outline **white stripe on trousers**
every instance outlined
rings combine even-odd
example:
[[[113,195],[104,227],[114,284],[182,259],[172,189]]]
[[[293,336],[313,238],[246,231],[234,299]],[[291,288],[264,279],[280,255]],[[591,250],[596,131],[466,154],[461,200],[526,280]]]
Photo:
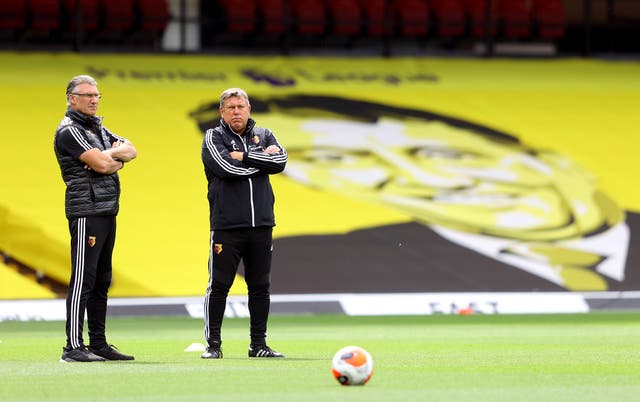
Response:
[[[210,230],[210,248],[208,264],[209,279],[208,286],[204,300],[204,330],[205,340],[208,347],[211,346],[208,342],[209,342],[210,331],[209,322],[209,300],[211,296],[213,279],[213,238],[214,232]]]
[[[77,233],[76,260],[74,266],[74,277],[73,290],[70,305],[70,342],[72,348],[77,348],[81,346],[79,329],[81,324],[80,320],[84,321],[84,312],[79,312],[80,308],[84,275],[85,251],[86,218],[78,218],[77,225]]]

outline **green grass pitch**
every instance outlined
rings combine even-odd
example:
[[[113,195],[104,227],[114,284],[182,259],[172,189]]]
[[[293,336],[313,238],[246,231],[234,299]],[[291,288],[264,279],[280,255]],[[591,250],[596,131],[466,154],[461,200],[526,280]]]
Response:
[[[640,399],[640,313],[591,313],[579,315],[350,317],[334,315],[302,316],[271,316],[268,344],[287,355],[286,359],[251,359],[247,357],[248,319],[226,319],[223,326],[223,360],[202,360],[199,352],[184,352],[191,343],[202,342],[202,320],[186,318],[108,318],[108,339],[124,352],[136,355],[134,362],[58,363],[64,341],[64,322],[0,322],[0,401],[297,401],[510,401],[630,401]],[[369,383],[361,387],[341,387],[330,374],[331,358],[338,349],[349,344],[359,345],[372,353],[375,373]]]

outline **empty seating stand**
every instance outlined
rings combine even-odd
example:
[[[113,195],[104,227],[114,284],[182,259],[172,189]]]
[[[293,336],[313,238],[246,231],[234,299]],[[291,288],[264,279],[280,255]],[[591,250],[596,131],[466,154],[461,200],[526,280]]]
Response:
[[[94,35],[99,27],[99,21],[98,0],[84,0],[80,1],[76,0],[63,0],[63,21],[65,21],[65,30],[72,35],[76,35],[79,28],[82,35],[86,37]]]
[[[134,31],[135,17],[134,0],[99,0],[99,11],[102,18],[99,35],[103,39],[121,40],[125,38]]]
[[[220,2],[226,24],[226,28],[225,32],[228,34],[246,35],[251,34],[255,31],[257,22],[257,8],[255,0],[226,0]]]
[[[293,34],[298,34],[306,36],[321,36],[326,32],[327,26],[327,14],[323,0],[290,0],[291,11],[293,24]]]
[[[498,2],[498,13],[502,37],[509,40],[528,38],[531,36],[531,20],[529,10],[527,6],[526,0],[493,0]]]
[[[28,0],[27,3],[28,7],[29,31],[45,34],[50,34],[60,29],[61,13],[61,0]]]
[[[393,18],[394,25],[396,34],[401,37],[408,37],[415,38],[424,37],[428,34],[430,16],[429,9],[425,0],[391,0],[390,7],[390,12]]]
[[[289,26],[290,19],[288,7],[285,3],[285,0],[257,0],[256,4],[257,6],[258,18],[260,22],[260,26],[259,33],[274,36],[281,36],[287,33]]]
[[[151,45],[158,47],[162,36],[171,18],[167,0],[61,0],[62,6],[62,38],[66,40],[72,39],[76,41],[76,45],[100,45],[105,44],[118,45],[122,44],[133,45]]]
[[[531,12],[536,33],[536,37],[543,40],[552,40],[561,38],[565,35],[566,25],[566,16],[564,6],[562,0],[532,0],[531,5]]]
[[[388,13],[387,0],[358,0],[361,10],[363,18],[363,31],[366,36],[371,37],[379,37],[387,35],[391,33],[391,19]]]
[[[132,36],[132,40],[141,43],[147,43],[159,47],[162,37],[171,17],[167,0],[135,0],[136,22],[134,32]]]
[[[0,3],[0,36],[7,39],[12,39],[24,31],[27,25],[27,9],[26,0],[2,0]]]
[[[362,23],[360,6],[357,0],[325,0],[327,8],[329,12],[330,21],[329,26],[329,33],[336,35],[353,37],[359,35],[362,29]]]
[[[449,38],[460,37],[465,34],[466,26],[466,20],[461,0],[430,0],[429,4],[435,21],[435,36],[443,38]]]
[[[489,1],[485,0],[462,0],[462,4],[467,22],[467,35],[473,39],[482,40],[488,37],[496,37],[498,29],[497,22],[497,0],[491,0],[491,10],[489,10]]]

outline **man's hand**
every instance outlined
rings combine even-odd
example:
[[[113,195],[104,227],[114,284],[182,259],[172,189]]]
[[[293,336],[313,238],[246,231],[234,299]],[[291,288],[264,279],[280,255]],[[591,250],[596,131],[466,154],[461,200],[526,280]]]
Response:
[[[113,159],[109,152],[105,151],[101,151],[97,148],[93,148],[82,153],[79,158],[85,165],[85,169],[94,171],[103,174],[110,174],[114,173],[123,167],[123,161]]]
[[[280,152],[281,151],[279,147],[275,145],[271,145],[265,149],[264,152],[268,154],[276,154]]]
[[[244,156],[244,153],[239,151],[231,151],[229,154],[229,156],[233,159],[240,161],[242,161]]]
[[[127,140],[123,141],[117,141],[113,143],[111,149],[105,151],[114,159],[125,162],[128,162],[134,159],[137,155],[137,151],[133,144]]]

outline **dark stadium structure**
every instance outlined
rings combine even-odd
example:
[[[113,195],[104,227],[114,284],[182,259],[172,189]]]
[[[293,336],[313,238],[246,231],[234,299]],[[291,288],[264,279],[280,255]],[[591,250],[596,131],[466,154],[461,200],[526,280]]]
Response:
[[[223,0],[5,0],[0,3],[0,49],[26,51],[33,50],[208,53],[324,54],[373,55],[392,56],[396,55],[529,56],[574,56],[629,57],[640,53],[640,43],[636,40],[640,35],[640,2],[633,0]]]

